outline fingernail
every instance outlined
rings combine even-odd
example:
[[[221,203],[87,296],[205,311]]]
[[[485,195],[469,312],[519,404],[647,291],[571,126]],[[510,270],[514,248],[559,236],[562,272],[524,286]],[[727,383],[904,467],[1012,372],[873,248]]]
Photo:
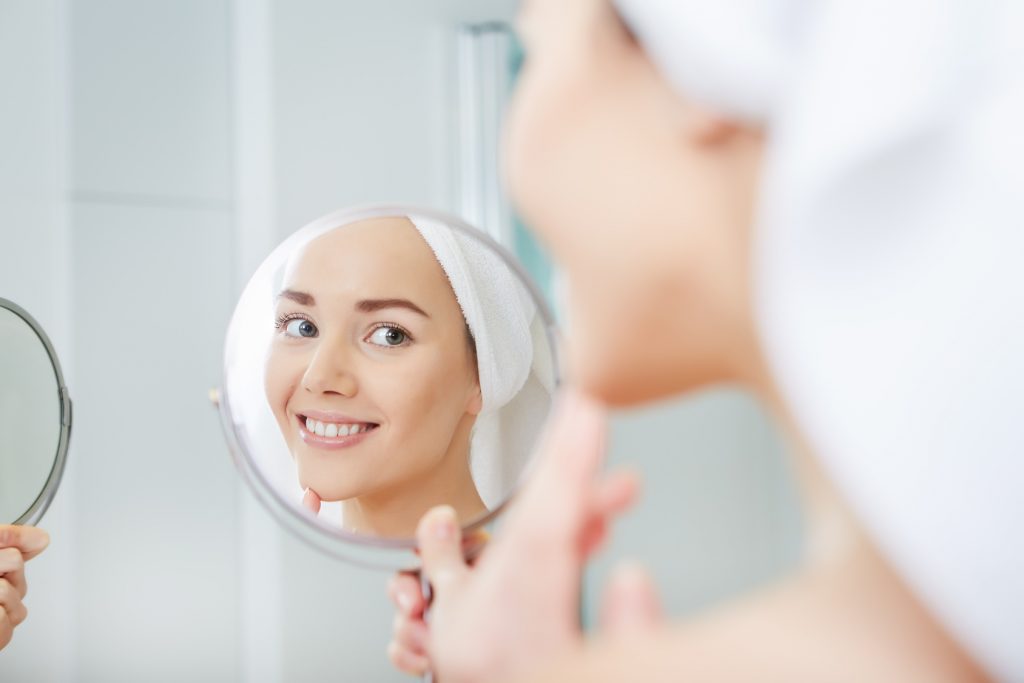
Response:
[[[450,540],[454,538],[456,533],[455,512],[450,506],[443,506],[438,508],[434,515],[432,522],[432,533],[435,538],[439,540]]]
[[[399,607],[403,612],[407,614],[411,612],[412,604],[410,599],[408,595],[403,592],[399,591],[396,594],[396,600],[398,603]]]

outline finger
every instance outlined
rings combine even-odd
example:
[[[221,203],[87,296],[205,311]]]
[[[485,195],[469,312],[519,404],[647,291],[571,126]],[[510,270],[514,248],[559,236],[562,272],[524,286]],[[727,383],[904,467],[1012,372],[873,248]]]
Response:
[[[314,515],[319,513],[321,506],[321,500],[318,494],[310,488],[307,487],[304,492],[302,501],[302,505]]]
[[[36,527],[12,525],[0,525],[0,548],[16,548],[20,550],[26,561],[42,552],[49,544],[49,537],[46,531]]]
[[[27,617],[27,611],[17,591],[9,582],[4,579],[0,579],[0,607],[3,607],[12,626],[17,626]]]
[[[422,617],[426,606],[426,602],[423,596],[419,577],[406,573],[401,573],[392,578],[388,586],[388,594],[400,613],[410,617]]]
[[[422,676],[428,671],[429,663],[428,659],[424,656],[415,654],[403,649],[397,644],[393,642],[388,645],[388,655],[389,659],[395,667],[402,671],[413,675]]]
[[[641,485],[640,477],[637,472],[630,470],[620,470],[608,474],[599,481],[595,487],[592,496],[592,514],[608,518],[616,516],[629,509],[635,502],[639,496]]]
[[[641,633],[659,624],[664,618],[654,583],[647,571],[637,563],[626,563],[616,568],[605,586],[601,609],[600,622],[602,630],[608,635],[619,636]]]
[[[461,544],[461,533],[455,511],[449,506],[441,506],[431,509],[421,520],[417,529],[417,539],[423,566],[423,572],[433,586],[439,596],[463,579],[468,570],[463,556]]]
[[[27,591],[27,586],[24,573],[24,560],[19,550],[15,548],[5,548],[0,550],[0,578],[5,579],[13,585],[21,597],[24,597]]]
[[[393,620],[393,635],[392,640],[405,650],[417,655],[427,656],[428,625],[421,620],[409,618],[398,613]]]
[[[2,605],[0,605],[0,650],[2,650],[11,640],[13,633],[13,625],[11,624],[7,614]]]
[[[510,529],[505,535],[510,538],[519,538],[533,545],[544,543],[563,548],[567,545],[574,548],[584,520],[589,516],[592,488],[603,461],[605,440],[605,413],[601,405],[570,388],[561,397],[538,454],[540,463],[507,525]]]
[[[595,485],[592,495],[590,518],[585,522],[579,541],[580,554],[584,557],[590,557],[600,549],[608,535],[608,529],[613,519],[631,507],[639,495],[640,486],[638,474],[631,471],[619,471],[607,475]]]

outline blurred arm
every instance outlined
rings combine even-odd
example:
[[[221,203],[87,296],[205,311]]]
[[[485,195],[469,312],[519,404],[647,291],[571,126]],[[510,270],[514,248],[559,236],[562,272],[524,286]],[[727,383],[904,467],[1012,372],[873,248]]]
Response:
[[[563,660],[530,682],[603,681],[767,681],[900,681],[904,683],[986,681],[986,677],[931,618],[867,542],[859,542],[829,564],[821,564],[769,590],[685,624],[662,627],[624,639],[593,641],[581,652]]]

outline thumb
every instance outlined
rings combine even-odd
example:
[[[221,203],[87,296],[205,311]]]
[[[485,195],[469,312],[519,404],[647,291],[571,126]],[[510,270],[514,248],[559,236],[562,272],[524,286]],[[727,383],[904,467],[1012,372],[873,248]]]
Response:
[[[26,561],[44,551],[49,544],[49,536],[46,531],[36,527],[9,525],[0,525],[0,548],[18,548]]]
[[[461,532],[455,511],[449,506],[439,506],[430,510],[420,521],[417,530],[417,540],[423,565],[423,572],[439,597],[462,579],[467,572],[467,567],[463,554],[461,540]]]
[[[310,488],[307,487],[304,492],[302,501],[302,505],[314,515],[318,515],[321,507],[321,500],[318,494]]]
[[[600,621],[602,630],[609,636],[623,636],[645,631],[659,624],[663,619],[663,614],[653,581],[647,571],[638,563],[627,563],[621,565],[614,570],[605,587],[601,609]]]
[[[514,534],[510,531],[506,535],[529,543],[530,547],[553,546],[561,551],[567,548],[577,550],[579,537],[590,514],[592,492],[604,459],[606,417],[602,406],[572,388],[566,387],[547,427],[536,456],[538,460],[537,467],[507,523],[507,529],[516,530],[523,528],[523,533]]]

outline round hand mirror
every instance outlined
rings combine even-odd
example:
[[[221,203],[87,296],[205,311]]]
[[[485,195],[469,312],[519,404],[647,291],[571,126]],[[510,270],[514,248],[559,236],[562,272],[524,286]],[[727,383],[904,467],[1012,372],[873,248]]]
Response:
[[[364,565],[393,569],[413,569],[418,565],[413,537],[419,518],[434,505],[450,504],[467,526],[467,539],[479,540],[521,482],[549,409],[558,377],[552,314],[514,258],[485,234],[451,216],[430,210],[393,206],[377,206],[338,211],[313,222],[288,238],[265,260],[244,289],[229,326],[225,347],[223,383],[218,399],[223,425],[237,466],[261,502],[284,526],[324,551]]]
[[[34,525],[41,519],[56,493],[64,468],[71,428],[71,403],[58,360],[50,341],[39,325],[28,313],[13,302],[0,298],[0,524]]]

